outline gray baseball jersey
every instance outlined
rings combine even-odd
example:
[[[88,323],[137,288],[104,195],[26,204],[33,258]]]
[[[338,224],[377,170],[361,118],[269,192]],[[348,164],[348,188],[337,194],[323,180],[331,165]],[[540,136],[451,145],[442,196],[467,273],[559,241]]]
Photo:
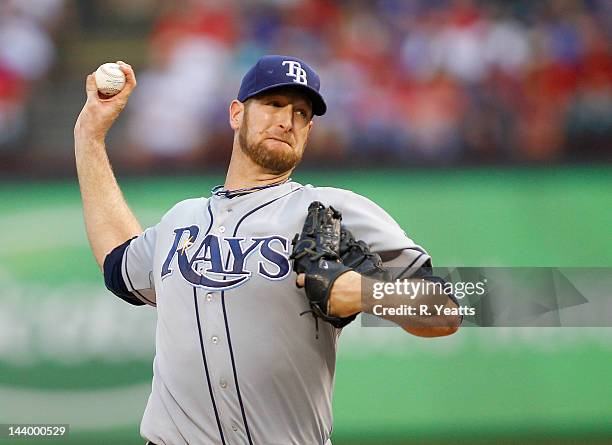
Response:
[[[156,351],[152,389],[141,425],[141,436],[159,445],[202,444],[318,444],[328,444],[332,429],[332,402],[337,342],[340,331],[326,323],[319,323],[318,339],[315,333],[315,319],[309,314],[299,315],[309,309],[304,289],[297,289],[289,258],[292,237],[301,230],[309,203],[316,200],[342,211],[344,225],[387,259],[394,258],[416,270],[429,259],[428,254],[413,242],[387,213],[368,199],[346,190],[305,186],[292,181],[233,198],[217,195],[180,202],[165,215],[159,223],[131,241],[121,260],[122,275],[129,292],[144,302],[157,307]]]

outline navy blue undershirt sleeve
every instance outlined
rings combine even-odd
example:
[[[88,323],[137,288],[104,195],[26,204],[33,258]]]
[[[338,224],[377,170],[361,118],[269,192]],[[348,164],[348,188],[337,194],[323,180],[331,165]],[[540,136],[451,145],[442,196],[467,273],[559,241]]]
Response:
[[[140,306],[146,304],[129,291],[124,281],[121,269],[124,252],[135,237],[128,240],[122,244],[114,248],[105,258],[103,266],[105,284],[107,289],[117,296],[130,304]]]
[[[440,277],[433,275],[433,268],[432,263],[430,258],[419,268],[419,270],[413,274],[410,278],[419,278],[436,283],[440,283],[443,287],[446,283],[446,281]],[[447,294],[447,295],[455,304],[459,305],[457,298],[451,293]]]

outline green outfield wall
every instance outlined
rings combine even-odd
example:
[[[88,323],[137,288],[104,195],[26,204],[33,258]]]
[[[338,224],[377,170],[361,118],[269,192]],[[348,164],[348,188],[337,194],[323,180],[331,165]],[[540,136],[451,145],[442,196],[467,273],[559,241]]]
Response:
[[[612,443],[612,328],[465,328],[449,338],[417,339],[396,328],[361,328],[356,322],[341,334],[334,401],[334,444],[483,443]],[[154,353],[155,309],[129,306],[107,292],[86,241],[77,182],[73,180],[60,182],[0,182],[0,423],[70,423],[71,438],[51,443],[90,444],[142,444],[137,430],[150,387],[152,357]],[[437,266],[509,266],[612,267],[612,168],[501,169],[432,171],[306,171],[294,176],[298,182],[346,188],[369,197],[387,210],[416,242],[428,249]],[[221,175],[205,175],[194,178],[119,179],[128,201],[144,226],[154,224],[175,202],[188,197],[207,196],[212,186],[222,181]]]

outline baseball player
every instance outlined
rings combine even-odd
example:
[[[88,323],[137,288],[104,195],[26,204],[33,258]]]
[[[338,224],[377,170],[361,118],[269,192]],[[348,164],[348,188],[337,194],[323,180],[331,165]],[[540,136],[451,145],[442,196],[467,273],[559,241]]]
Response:
[[[205,444],[331,444],[333,388],[337,340],[342,328],[360,312],[374,313],[371,304],[361,298],[363,286],[393,279],[408,279],[416,272],[431,266],[429,254],[413,242],[386,212],[369,200],[347,190],[298,184],[289,177],[301,158],[314,123],[313,117],[325,115],[326,105],[320,93],[320,78],[308,64],[292,56],[263,56],[244,76],[236,99],[229,105],[229,123],[234,132],[232,154],[225,184],[215,187],[208,196],[181,201],[168,211],[156,225],[143,231],[125,201],[113,174],[105,149],[105,135],[124,107],[137,82],[131,66],[118,61],[128,80],[125,88],[113,98],[100,99],[92,74],[86,80],[87,100],[75,124],[75,153],[87,233],[96,261],[103,270],[106,286],[117,296],[134,305],[149,305],[157,308],[156,350],[152,387],[141,425],[141,434],[151,445]],[[460,316],[430,314],[411,317],[382,315],[419,337],[449,335],[458,329]],[[434,299],[446,309],[457,309],[456,301],[445,295],[418,295],[417,301],[430,305]],[[407,302],[404,295],[390,295],[387,305]],[[391,278],[388,265],[401,265],[401,274]]]

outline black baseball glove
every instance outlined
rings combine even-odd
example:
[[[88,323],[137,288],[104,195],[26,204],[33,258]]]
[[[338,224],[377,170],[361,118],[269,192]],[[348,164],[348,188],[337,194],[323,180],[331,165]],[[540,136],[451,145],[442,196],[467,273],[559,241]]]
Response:
[[[351,270],[341,262],[340,255],[341,221],[341,213],[332,207],[325,207],[322,203],[315,201],[310,204],[304,225],[301,234],[296,234],[292,242],[293,250],[290,259],[294,260],[293,267],[295,273],[305,273],[305,289],[311,309],[305,312],[311,312],[316,319],[321,318],[339,329],[349,323],[354,317],[348,320],[330,315],[329,310],[329,295],[334,282],[341,275]]]
[[[352,233],[346,227],[342,227],[341,231],[340,248],[339,248],[341,260],[344,265],[364,276],[383,281],[391,281],[391,276],[387,269],[383,267],[381,258],[378,254],[371,252],[368,244],[361,240],[356,241]]]
[[[321,203],[316,201],[310,204],[305,222],[301,234],[296,234],[293,240],[293,249],[290,259],[294,260],[294,269],[298,274],[305,273],[305,288],[311,309],[305,312],[311,312],[316,319],[320,318],[338,328],[344,327],[356,318],[356,314],[348,317],[337,317],[329,314],[329,299],[330,291],[336,279],[344,273],[353,270],[365,276],[381,280],[389,280],[389,274],[383,266],[379,255],[371,252],[368,245],[363,241],[357,241],[349,230],[341,226],[341,213],[332,207],[326,207]]]

